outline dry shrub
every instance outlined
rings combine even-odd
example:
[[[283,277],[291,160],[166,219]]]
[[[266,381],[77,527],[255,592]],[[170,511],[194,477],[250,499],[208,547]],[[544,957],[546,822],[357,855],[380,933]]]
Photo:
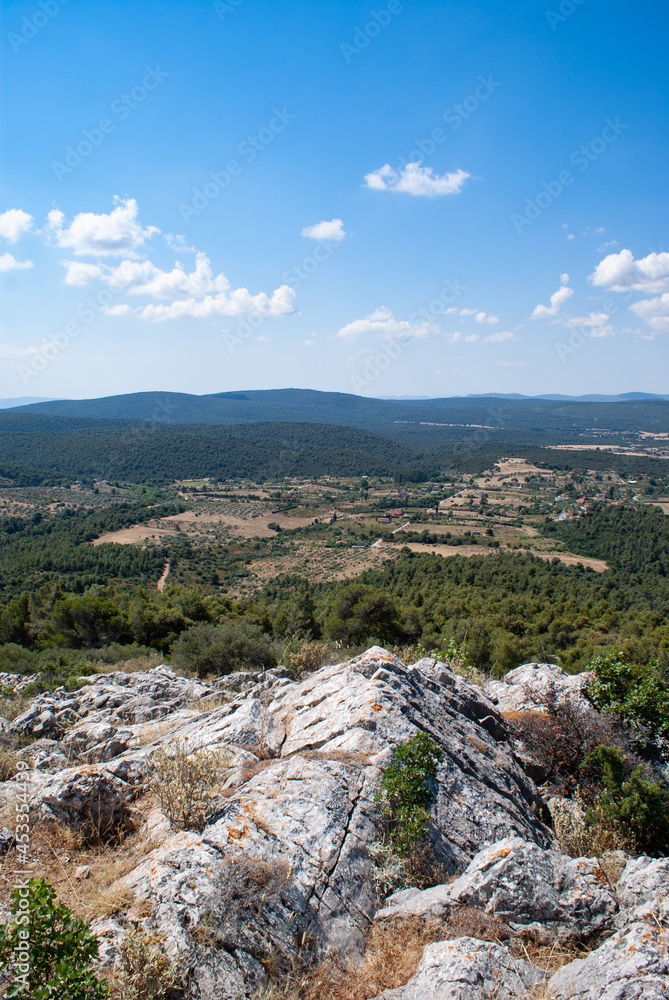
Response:
[[[377,895],[382,899],[387,895],[405,888],[414,887],[422,890],[451,881],[455,876],[435,856],[433,848],[429,841],[419,844],[411,851],[404,854],[397,852],[391,842],[378,840],[368,844],[367,849],[373,863],[371,874]]]
[[[155,933],[150,933],[140,928],[132,928],[122,940],[119,950],[119,959],[120,969],[114,976],[114,995],[117,1000],[165,1000],[179,980],[177,964],[165,954],[165,938]]]
[[[613,719],[601,715],[593,709],[582,707],[558,691],[553,684],[542,694],[527,691],[529,700],[536,704],[536,711],[507,713],[506,718],[513,724],[516,735],[545,772],[544,781],[552,786],[559,795],[570,796],[583,781],[580,767],[585,755],[601,744],[617,746],[629,753],[629,747],[624,727]]]
[[[216,791],[230,762],[229,754],[224,750],[194,749],[184,740],[178,739],[168,748],[158,750],[151,759],[153,769],[150,779],[150,785],[160,801],[161,808],[174,827],[184,829],[203,830],[217,797]]]
[[[372,925],[364,958],[361,964],[354,964],[342,957],[327,958],[311,970],[291,973],[285,981],[257,994],[256,1000],[369,1000],[386,990],[403,986],[413,975],[426,945],[444,938],[444,927],[440,921],[425,921],[419,918]]]
[[[325,662],[330,651],[330,645],[325,642],[309,641],[305,640],[294,650],[289,650],[284,654],[285,666],[298,676],[318,670]]]
[[[5,746],[0,746],[0,782],[8,781],[15,777],[18,769],[16,753],[12,750]]]
[[[221,902],[225,904],[235,902],[258,912],[270,901],[277,898],[289,883],[292,877],[292,869],[287,862],[278,860],[264,861],[238,854],[227,857],[228,862],[218,883]]]

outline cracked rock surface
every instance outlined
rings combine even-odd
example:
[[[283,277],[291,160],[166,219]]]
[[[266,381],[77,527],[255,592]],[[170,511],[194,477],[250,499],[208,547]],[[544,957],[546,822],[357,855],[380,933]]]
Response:
[[[372,920],[390,917],[431,918],[459,905],[475,907],[503,920],[519,934],[551,942],[616,932],[586,959],[571,963],[550,980],[557,1000],[656,1000],[656,982],[669,972],[661,955],[666,915],[657,902],[669,884],[667,860],[630,859],[615,892],[595,859],[571,859],[558,852],[541,794],[519,763],[500,688],[486,693],[453,673],[446,664],[426,658],[408,667],[385,649],[374,647],[350,661],[325,667],[297,682],[281,667],[261,673],[237,673],[211,683],[180,677],[165,665],[145,672],[91,676],[79,690],[39,695],[25,714],[7,725],[12,733],[35,740],[20,752],[32,769],[24,774],[34,811],[75,829],[90,823],[107,832],[122,826],[145,787],[154,754],[179,740],[196,749],[225,749],[229,763],[202,832],[174,830],[159,808],[150,808],[141,818],[149,852],[115,885],[124,904],[110,917],[95,922],[103,965],[113,965],[123,936],[136,924],[160,935],[190,982],[190,1000],[247,1000],[268,983],[267,966],[281,969],[329,950],[360,957]],[[428,890],[409,889],[388,898],[380,912],[368,845],[379,837],[378,786],[394,750],[419,730],[436,739],[444,754],[434,785],[431,837],[436,855],[453,880]],[[429,945],[415,975],[405,987],[384,993],[384,1000],[471,1000],[520,998],[546,975],[534,965],[515,959],[503,944],[462,937]],[[532,663],[506,676],[508,690],[518,687],[515,678],[548,677]],[[0,803],[9,805],[17,787],[11,780],[0,784]],[[609,992],[613,968],[628,985],[628,992]],[[649,993],[630,992],[635,977],[646,976]]]

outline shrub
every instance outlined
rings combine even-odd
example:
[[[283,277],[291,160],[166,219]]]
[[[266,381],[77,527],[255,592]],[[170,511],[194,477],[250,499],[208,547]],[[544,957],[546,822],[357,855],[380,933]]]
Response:
[[[285,649],[282,659],[285,666],[298,676],[302,673],[318,670],[324,663],[330,650],[329,643],[303,640],[296,649],[291,649],[289,643]]]
[[[402,631],[397,610],[393,602],[387,595],[373,587],[362,584],[349,584],[339,592],[324,624],[324,630],[327,637],[348,646],[360,645],[373,638],[383,642],[394,642],[402,639]]]
[[[132,928],[122,941],[119,950],[120,971],[115,976],[116,994],[119,1000],[163,1000],[177,983],[179,978],[176,963],[164,953],[165,939],[157,934],[147,932],[140,928]]]
[[[623,729],[612,720],[581,706],[557,691],[555,685],[550,685],[544,692],[538,693],[531,699],[536,702],[537,710],[520,713],[512,718],[516,733],[544,772],[537,780],[551,783],[558,788],[563,795],[569,795],[583,779],[581,767],[584,757],[598,745],[618,743],[621,748],[628,749]]]
[[[406,742],[395,749],[392,762],[386,770],[381,782],[377,800],[383,803],[383,812],[388,822],[388,839],[398,853],[403,854],[415,848],[427,832],[430,822],[429,808],[435,799],[428,783],[435,779],[439,765],[443,759],[443,753],[436,742],[424,732],[418,732]]]
[[[197,624],[185,631],[173,645],[171,659],[173,664],[179,667],[196,670],[201,677],[210,674],[225,675],[237,670],[272,667],[277,665],[276,651],[271,640],[260,627],[242,619],[231,618],[223,620],[218,626],[204,623]]]
[[[27,889],[15,889],[11,895],[11,910],[14,920],[7,925],[0,927],[0,962],[13,979],[5,995],[8,998],[25,996],[33,1000],[101,1000],[108,995],[107,985],[98,980],[91,966],[98,954],[98,940],[94,933],[64,905],[56,902],[56,892],[46,879],[30,879]]]
[[[162,748],[154,754],[151,761],[153,768],[150,781],[152,790],[157,794],[163,811],[174,826],[184,829],[203,830],[216,797],[216,790],[229,763],[229,757],[224,750],[193,750],[186,741],[178,739],[172,745],[172,753]]]
[[[617,652],[597,657],[587,665],[595,677],[587,690],[589,696],[598,709],[614,714],[629,722],[635,731],[637,744],[644,752],[669,757],[669,745],[664,742],[669,740],[669,684],[664,680],[659,665],[640,666],[628,663],[623,653]]]
[[[586,823],[611,828],[618,836],[621,843],[636,851],[648,850],[665,854],[669,849],[669,789],[665,784],[649,780],[643,776],[643,767],[637,767],[628,780],[624,780],[625,762],[618,748],[601,745],[586,755],[583,765],[584,772],[595,768],[600,772],[604,790],[586,814]]]

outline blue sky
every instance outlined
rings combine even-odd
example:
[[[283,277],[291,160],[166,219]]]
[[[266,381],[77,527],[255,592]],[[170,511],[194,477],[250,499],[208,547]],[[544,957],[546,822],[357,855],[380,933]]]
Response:
[[[234,389],[297,386],[381,396],[509,392],[665,392],[669,313],[667,7],[656,2],[492,2],[253,0],[142,3],[84,0],[4,1],[2,24],[2,194],[0,204],[0,285],[4,299],[0,335],[0,396],[84,397],[153,389],[204,393]]]

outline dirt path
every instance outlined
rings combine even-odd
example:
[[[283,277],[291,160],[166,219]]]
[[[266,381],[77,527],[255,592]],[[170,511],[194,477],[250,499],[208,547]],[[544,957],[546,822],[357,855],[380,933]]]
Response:
[[[166,560],[162,574],[157,583],[157,590],[161,592],[163,591],[170,569],[170,564],[169,560]]]

